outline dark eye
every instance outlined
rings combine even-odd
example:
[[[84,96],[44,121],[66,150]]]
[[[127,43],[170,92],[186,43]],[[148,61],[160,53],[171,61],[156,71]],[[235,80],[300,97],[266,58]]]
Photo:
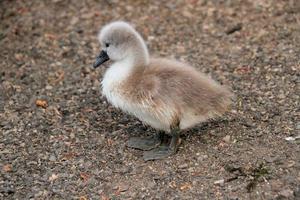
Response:
[[[110,46],[110,43],[105,43],[105,46],[108,47]]]

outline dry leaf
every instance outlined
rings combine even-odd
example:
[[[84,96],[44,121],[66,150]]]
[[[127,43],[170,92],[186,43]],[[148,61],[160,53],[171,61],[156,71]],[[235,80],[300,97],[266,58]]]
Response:
[[[64,154],[63,158],[64,160],[68,160],[73,158],[77,156],[76,155],[78,154],[72,152]]]
[[[93,112],[94,110],[90,108],[86,108],[82,111],[87,112]]]
[[[47,39],[54,40],[58,37],[57,36],[53,34],[47,33],[46,32],[45,36]]]
[[[107,141],[108,146],[112,146],[113,144],[113,140],[112,140],[108,138]]]
[[[47,101],[38,99],[37,101],[36,99],[36,104],[38,107],[47,108],[48,104]]]
[[[225,180],[223,179],[221,179],[216,181],[215,180],[214,185],[223,186],[224,186]]]
[[[82,172],[81,174],[80,172],[80,176],[83,180],[85,183],[89,178],[89,174],[87,173]]]
[[[90,12],[88,13],[81,14],[81,18],[84,19],[90,19],[94,17],[95,15],[96,14]]]
[[[219,145],[218,143],[218,147],[222,148],[227,146],[229,145],[225,142],[223,141],[220,141]]]
[[[12,166],[9,164],[7,164],[2,167],[2,168],[4,172],[11,172],[12,170]]]
[[[80,196],[79,199],[82,200],[86,200],[88,199],[84,196]]]
[[[102,14],[98,11],[95,11],[94,14],[94,16],[98,17],[99,16]]]
[[[51,181],[51,182],[57,179],[58,177],[58,175],[54,174],[53,174],[49,177],[49,181]]]
[[[182,13],[183,16],[188,18],[192,18],[193,16],[193,15],[190,11],[186,10],[185,9]]]
[[[55,82],[53,83],[57,83],[63,80],[64,78],[64,74],[65,74],[63,70],[58,70],[56,73],[57,79],[53,81]]]
[[[230,143],[231,139],[231,136],[230,135],[226,135],[225,138],[224,136],[222,140],[227,143]]]
[[[107,196],[103,195],[102,194],[101,200],[109,200],[109,198]]]
[[[171,181],[169,184],[170,187],[174,189],[174,188],[178,187],[177,186],[175,181]]]
[[[19,53],[18,53],[14,55],[16,60],[19,61],[21,61],[23,59],[23,55]]]
[[[191,188],[192,187],[190,183],[184,183],[184,184],[180,186],[180,190],[187,190]]]
[[[128,190],[129,188],[129,186],[127,185],[123,185],[118,187],[120,188],[118,189],[120,192],[124,192]]]
[[[20,8],[16,11],[20,14],[23,14],[28,12],[29,10],[27,8],[23,7]]]
[[[241,67],[237,67],[235,70],[235,73],[241,74],[245,74],[250,72],[251,70],[250,66],[239,66]]]

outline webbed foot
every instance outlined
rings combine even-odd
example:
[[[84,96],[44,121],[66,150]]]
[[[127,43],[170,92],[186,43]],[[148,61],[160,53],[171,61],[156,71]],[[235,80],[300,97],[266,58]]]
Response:
[[[144,152],[143,157],[143,158],[145,161],[154,160],[163,159],[168,157],[176,153],[177,152],[167,146],[160,146],[156,148],[151,150],[152,151],[148,151]]]
[[[162,141],[161,134],[158,134],[156,135],[144,138],[134,137],[130,138],[127,143],[127,146],[133,148],[142,150],[147,151],[155,148],[159,146],[160,145]]]
[[[177,151],[178,147],[180,143],[179,133],[179,129],[175,129],[173,130],[172,131],[172,136],[170,144],[168,146],[162,145],[150,151],[144,152],[143,157],[143,158],[145,161],[154,160],[163,159],[175,154]]]

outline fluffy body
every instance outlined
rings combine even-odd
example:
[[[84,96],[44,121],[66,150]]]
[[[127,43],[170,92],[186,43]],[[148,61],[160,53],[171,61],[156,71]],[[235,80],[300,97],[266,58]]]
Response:
[[[113,48],[118,49],[111,53],[114,62],[105,73],[102,83],[102,92],[111,104],[124,111],[135,116],[143,122],[157,129],[169,132],[173,127],[177,126],[181,129],[186,129],[214,117],[222,115],[228,108],[231,102],[232,93],[226,88],[185,63],[159,58],[150,58],[145,44],[140,35],[130,26],[126,23],[122,22],[114,22],[104,27],[99,35],[99,40],[103,45],[108,40],[115,45],[106,50],[110,56],[109,50],[113,51]],[[117,52],[121,52],[118,57]]]

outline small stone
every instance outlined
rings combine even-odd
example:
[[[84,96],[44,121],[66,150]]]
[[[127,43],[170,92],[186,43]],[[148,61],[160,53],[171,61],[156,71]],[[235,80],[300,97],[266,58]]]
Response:
[[[71,132],[70,134],[70,138],[73,139],[75,138],[75,133]]]
[[[185,183],[180,186],[180,190],[184,191],[187,190],[191,189],[192,185],[189,183]]]
[[[282,190],[279,194],[281,194],[279,195],[284,197],[287,198],[294,196],[293,195],[293,191],[289,189],[284,189],[286,190]]]
[[[271,181],[270,182],[270,183],[272,190],[277,192],[282,188],[283,184],[283,183],[277,180],[273,180]]]
[[[50,155],[49,159],[50,161],[55,162],[56,160],[56,159],[55,155],[51,154],[53,155]]]
[[[94,164],[90,161],[86,161],[84,164],[85,168],[88,168],[92,166]]]
[[[117,185],[113,187],[113,190],[116,190],[120,187]]]
[[[125,174],[130,172],[131,171],[132,171],[131,167],[125,166],[123,166],[123,167],[115,169],[114,172],[116,173]]]
[[[283,99],[286,97],[284,94],[280,94],[279,93],[278,98]]]
[[[288,162],[287,167],[289,168],[294,166],[296,163],[295,161],[291,160],[289,161]]]
[[[227,143],[230,143],[231,137],[230,135],[226,135],[222,140]]]
[[[120,192],[124,192],[128,190],[129,186],[127,185],[121,185],[120,187],[119,185],[119,190]]]
[[[54,174],[52,174],[49,178],[48,180],[52,182],[53,181],[57,179],[58,177],[58,175]]]
[[[187,10],[184,10],[182,14],[184,17],[191,18],[193,17],[193,14]]]
[[[195,172],[195,168],[193,167],[191,167],[187,169],[189,171],[187,172],[194,173]]]
[[[52,90],[54,88],[50,85],[48,85],[44,88],[47,90]]]
[[[23,55],[19,53],[18,53],[14,55],[16,60],[19,61],[21,61],[23,59]]]
[[[178,166],[179,169],[184,169],[188,167],[188,164],[186,163],[183,164]]]
[[[285,140],[288,141],[294,141],[300,139],[300,135],[293,137],[286,137]]]
[[[231,27],[226,30],[226,34],[228,35],[241,30],[242,28],[242,23],[239,23]]]
[[[120,135],[123,131],[123,129],[119,129],[119,130],[114,131],[110,134],[113,136]]]
[[[223,186],[224,186],[225,181],[223,180],[225,179],[221,179],[216,181],[215,180],[214,185]]]
[[[197,157],[197,159],[200,163],[201,162],[209,157],[207,156],[209,155],[201,155]]]
[[[273,156],[267,156],[265,159],[266,162],[271,163],[275,162],[280,160],[280,157],[279,156],[275,156],[271,155]]]
[[[149,37],[148,35],[148,41],[156,40],[155,39],[155,37],[150,35]]]
[[[129,185],[124,183],[122,183],[118,185],[113,188],[114,190],[118,190],[120,192],[124,192],[128,190],[129,189]]]
[[[288,141],[294,141],[296,139],[293,137],[286,137],[285,140]]]

